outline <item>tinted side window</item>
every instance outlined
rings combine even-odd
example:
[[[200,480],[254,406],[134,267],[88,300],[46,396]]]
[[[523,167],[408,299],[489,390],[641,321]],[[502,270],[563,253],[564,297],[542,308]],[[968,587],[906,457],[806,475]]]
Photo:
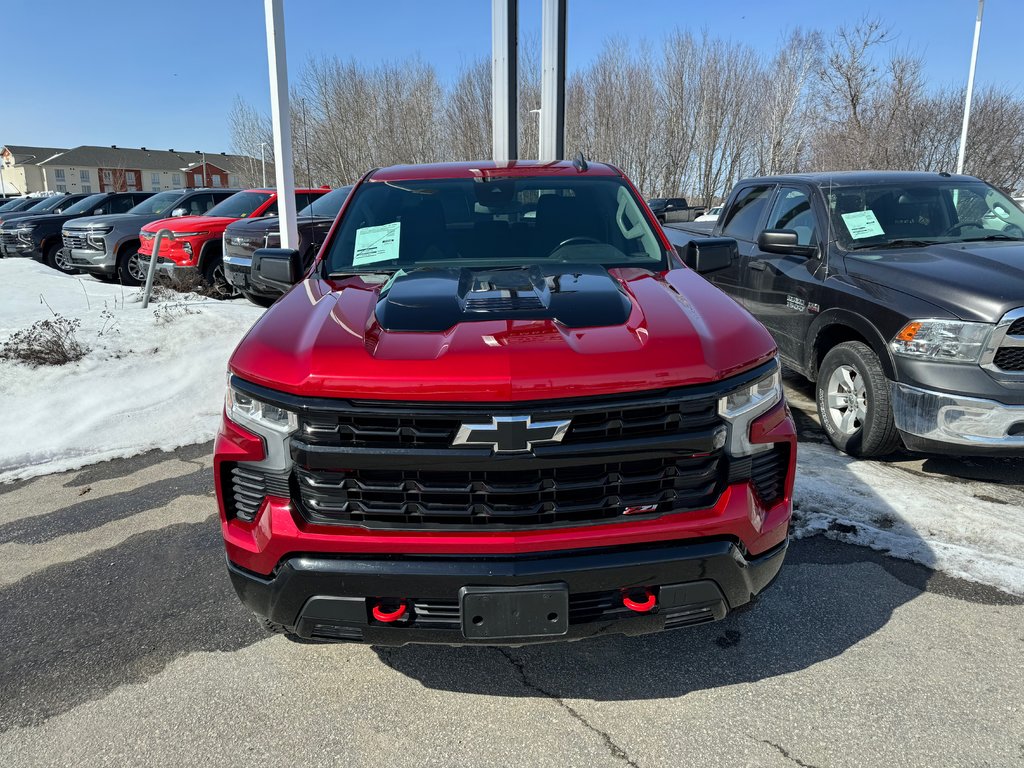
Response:
[[[212,208],[217,202],[212,194],[208,193],[199,193],[191,197],[179,207],[183,207],[187,208],[187,215],[201,215]]]
[[[729,237],[747,241],[755,241],[757,229],[770,198],[773,186],[765,186],[754,186],[743,189],[735,200],[723,225],[722,234]]]
[[[773,207],[768,218],[766,229],[783,229],[796,231],[799,245],[813,245],[817,243],[815,218],[813,213],[808,195],[804,190],[791,187],[781,187]]]
[[[269,206],[261,215],[265,217],[278,216],[278,204],[276,198]]]
[[[136,202],[133,196],[124,195],[122,196],[117,196],[107,201],[105,207],[107,213],[124,213],[134,206]]]

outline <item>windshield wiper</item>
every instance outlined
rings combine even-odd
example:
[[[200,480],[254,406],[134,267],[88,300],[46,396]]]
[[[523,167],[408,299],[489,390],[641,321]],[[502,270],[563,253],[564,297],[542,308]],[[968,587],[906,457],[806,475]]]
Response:
[[[329,273],[328,277],[332,279],[337,278],[342,278],[356,276],[378,275],[379,276],[389,277],[395,270],[390,270],[378,269],[376,270],[342,270]]]
[[[916,239],[898,239],[891,241],[882,243],[860,244],[856,244],[849,247],[848,250],[853,251],[857,250],[897,248],[910,247],[927,247],[937,244],[936,242]]]
[[[1014,241],[1019,242],[1024,240],[1024,238],[1010,236],[1003,234],[993,234],[981,237],[965,238],[959,241],[960,242],[1000,241]]]

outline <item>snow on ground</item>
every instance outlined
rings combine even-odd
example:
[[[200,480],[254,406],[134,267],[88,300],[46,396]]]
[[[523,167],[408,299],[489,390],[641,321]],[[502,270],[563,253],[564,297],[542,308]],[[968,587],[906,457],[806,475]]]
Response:
[[[822,534],[850,543],[860,544],[963,578],[993,585],[1011,593],[1024,595],[1024,562],[1019,557],[1024,548],[1024,493],[1019,487],[994,485],[939,476],[922,476],[883,462],[853,460],[827,445],[803,442],[799,445],[793,533],[798,537]]]
[[[227,358],[241,337],[263,311],[243,301],[222,302],[171,295],[142,311],[138,290],[100,283],[88,277],[68,277],[29,260],[5,259],[0,260],[0,344],[11,334],[55,313],[82,320],[78,338],[92,349],[81,362],[65,366],[33,368],[0,360],[0,482],[76,468],[93,462],[209,440],[215,434],[221,410]],[[1024,488],[913,473],[892,464],[851,460],[825,444],[800,443],[793,532],[797,537],[820,534],[867,546],[959,576],[1024,595],[1024,566],[1018,556],[1024,549]]]
[[[14,332],[57,314],[82,321],[76,337],[91,350],[81,361],[63,366],[35,368],[0,360],[0,482],[66,470],[103,460],[134,455],[153,448],[168,450],[213,438],[223,403],[226,365],[232,349],[263,311],[243,300],[224,302],[174,293],[142,310],[140,290],[102,283],[88,276],[66,276],[30,259],[0,259],[0,345]]]

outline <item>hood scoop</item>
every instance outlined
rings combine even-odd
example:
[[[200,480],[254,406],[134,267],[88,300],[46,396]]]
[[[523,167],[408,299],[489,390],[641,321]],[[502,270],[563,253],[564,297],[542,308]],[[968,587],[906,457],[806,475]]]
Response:
[[[570,328],[619,325],[626,323],[631,307],[630,301],[618,283],[601,266],[557,264],[497,269],[416,269],[409,272],[399,272],[382,292],[375,311],[377,322],[386,331],[409,332],[442,332],[460,323],[487,320],[518,320],[549,319]]]

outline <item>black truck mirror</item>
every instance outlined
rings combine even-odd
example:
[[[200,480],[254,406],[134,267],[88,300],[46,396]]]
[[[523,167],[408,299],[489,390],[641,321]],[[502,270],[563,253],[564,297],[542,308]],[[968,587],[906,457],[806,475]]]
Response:
[[[690,241],[684,246],[676,248],[684,264],[700,274],[706,274],[728,268],[738,259],[738,246],[735,240],[731,238],[705,238]]]
[[[302,277],[302,266],[301,257],[298,251],[293,249],[273,248],[262,248],[256,250],[252,256],[250,279],[252,286],[258,290],[267,290],[286,291]]]
[[[799,236],[796,231],[787,229],[771,229],[762,231],[758,237],[757,244],[759,249],[765,252],[787,255],[793,255],[809,257],[815,255],[818,247],[811,245],[799,245]]]

